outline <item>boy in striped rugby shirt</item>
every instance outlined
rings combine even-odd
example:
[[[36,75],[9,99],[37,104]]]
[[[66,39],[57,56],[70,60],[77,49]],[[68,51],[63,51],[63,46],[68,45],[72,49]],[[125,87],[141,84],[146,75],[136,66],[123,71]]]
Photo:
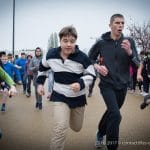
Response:
[[[77,37],[77,33],[76,29],[72,26],[67,26],[62,29],[59,33],[60,43],[60,47],[54,48],[55,49],[50,49],[40,64],[38,76],[37,80],[38,86],[38,93],[43,96],[45,92],[43,84],[44,84],[46,78],[46,74],[47,70],[51,69],[54,73],[54,82],[53,91],[51,97],[51,101],[53,101],[53,110],[54,122],[53,133],[50,146],[52,150],[63,150],[65,142],[66,136],[67,131],[69,127],[73,130],[77,132],[82,128],[84,113],[86,102],[86,92],[85,88],[89,86],[92,82],[95,77],[95,73],[94,68],[91,62],[87,56],[80,50],[76,44]]]

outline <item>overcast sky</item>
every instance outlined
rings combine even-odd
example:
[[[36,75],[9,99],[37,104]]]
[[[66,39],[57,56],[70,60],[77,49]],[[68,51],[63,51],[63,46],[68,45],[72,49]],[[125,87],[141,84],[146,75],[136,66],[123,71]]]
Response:
[[[150,19],[150,10],[149,8],[150,4],[150,0],[16,0],[16,4],[15,33],[15,49],[34,49],[38,46],[43,49],[47,49],[48,39],[52,32],[59,32],[61,28],[67,25],[73,25],[77,30],[79,38],[78,37],[77,43],[81,49],[89,49],[96,39],[93,38],[100,36],[104,32],[109,31],[109,19],[112,14],[117,13],[122,13],[125,17],[126,21],[126,25],[130,23],[130,17],[137,23],[141,23]],[[13,0],[0,0],[0,50],[8,49],[11,50],[12,48],[12,27],[13,17],[12,13],[13,9]],[[125,34],[127,31],[125,28]]]

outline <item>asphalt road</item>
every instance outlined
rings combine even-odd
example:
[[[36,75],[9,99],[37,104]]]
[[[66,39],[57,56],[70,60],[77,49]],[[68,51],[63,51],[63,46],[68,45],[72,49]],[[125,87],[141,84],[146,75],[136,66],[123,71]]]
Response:
[[[32,96],[29,98],[22,94],[22,86],[17,87],[19,94],[12,98],[7,101],[7,110],[5,113],[0,112],[0,127],[3,132],[3,137],[0,141],[0,150],[48,150],[49,148],[50,138],[52,130],[52,102],[50,102],[43,96],[43,109],[38,111],[35,107],[35,103],[34,92],[32,88]],[[141,111],[139,106],[143,100],[143,97],[136,93],[132,94],[128,92],[124,106],[121,110],[122,116],[122,120],[120,128],[120,139],[119,150],[150,150],[150,106]],[[94,92],[91,98],[88,98],[88,104],[86,107],[85,117],[83,126],[82,130],[78,133],[76,133],[69,129],[67,139],[66,138],[65,150],[95,150],[94,143],[95,139],[95,135],[97,128],[98,122],[106,108],[102,98],[96,85],[94,89]]]

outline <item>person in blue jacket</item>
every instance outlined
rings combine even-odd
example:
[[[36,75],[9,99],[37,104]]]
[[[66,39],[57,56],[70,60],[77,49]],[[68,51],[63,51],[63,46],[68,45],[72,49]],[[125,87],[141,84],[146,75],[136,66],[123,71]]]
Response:
[[[12,78],[13,81],[14,79],[13,80],[14,74],[15,74],[17,78],[17,82],[20,83],[21,83],[21,77],[19,72],[16,67],[12,64],[8,62],[8,59],[6,55],[2,55],[1,58],[1,60],[3,68],[8,75]],[[6,104],[8,97],[8,92],[9,90],[6,86],[4,89],[3,87],[2,96],[2,105],[1,110],[3,113],[6,109]],[[5,83],[4,82],[0,84],[2,84],[4,87]]]
[[[16,60],[16,65],[20,66],[22,68],[20,69],[19,70],[20,73],[23,86],[23,94],[26,94],[26,79],[25,66],[27,59],[26,60],[26,55],[23,51],[21,54],[21,57],[20,58]]]
[[[3,86],[2,88],[1,85],[2,82],[8,83],[7,84],[9,87],[8,95],[11,96],[15,95],[17,92],[16,87],[15,89],[15,84],[13,80],[11,78],[3,69],[2,64],[0,59],[0,90],[1,92],[1,87],[3,90]],[[0,140],[2,137],[2,132],[0,128]]]
[[[4,70],[8,73],[10,77],[14,80],[14,74],[15,74],[17,79],[17,83],[21,83],[21,77],[19,71],[15,66],[15,65],[9,62],[8,63],[8,59],[6,55],[3,55],[1,58],[2,63]]]

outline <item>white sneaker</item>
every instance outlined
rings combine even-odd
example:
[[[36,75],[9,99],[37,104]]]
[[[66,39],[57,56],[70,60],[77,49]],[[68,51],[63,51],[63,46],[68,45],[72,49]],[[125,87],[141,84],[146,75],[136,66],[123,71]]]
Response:
[[[143,92],[143,95],[144,97],[149,94],[145,92]]]
[[[98,149],[104,147],[104,143],[103,136],[101,138],[98,133],[98,131],[96,135],[95,147]]]
[[[143,95],[143,92],[140,92],[140,95]]]

